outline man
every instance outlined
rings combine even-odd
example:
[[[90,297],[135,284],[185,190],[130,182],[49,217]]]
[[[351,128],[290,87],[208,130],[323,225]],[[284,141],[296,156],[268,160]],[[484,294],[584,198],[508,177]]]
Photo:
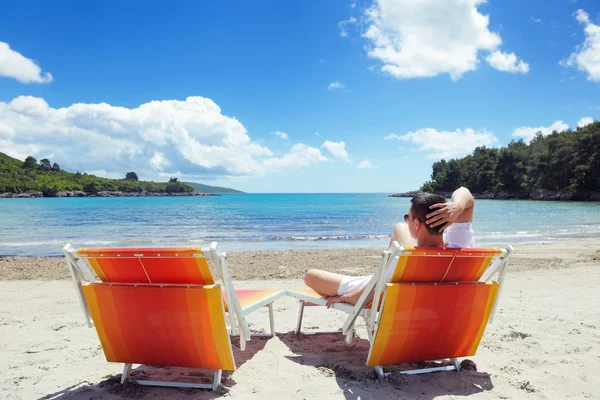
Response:
[[[443,196],[429,193],[419,194],[411,199],[411,206],[408,213],[404,217],[405,223],[398,223],[395,227],[390,242],[396,241],[402,246],[445,247],[456,248],[465,248],[474,247],[474,237],[472,227],[472,223],[474,204],[474,198],[467,188],[462,187],[453,192],[451,201],[447,203]],[[304,275],[304,280],[307,285],[322,295],[327,297],[327,308],[333,303],[342,302],[352,304],[357,303],[372,275],[355,277],[342,275],[321,270],[310,270]],[[386,270],[386,282],[390,281],[397,262],[395,258]]]

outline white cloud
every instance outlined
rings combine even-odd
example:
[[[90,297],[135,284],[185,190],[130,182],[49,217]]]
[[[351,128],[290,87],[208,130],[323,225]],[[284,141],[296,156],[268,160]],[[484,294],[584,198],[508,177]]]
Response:
[[[314,132],[314,135],[318,137],[319,135],[320,137],[320,133],[318,132]]]
[[[542,19],[540,18],[530,17],[530,20],[535,23],[542,23]]]
[[[594,118],[590,117],[583,117],[578,121],[577,126],[581,128],[585,126],[594,122]]]
[[[262,175],[274,169],[306,165],[327,160],[318,149],[301,144],[293,146],[290,153],[278,157],[268,148],[253,141],[240,121],[234,118],[224,115],[218,105],[208,98],[190,97],[183,101],[174,100],[154,101],[132,108],[118,107],[107,104],[76,104],[63,108],[52,108],[41,98],[21,96],[8,103],[0,102],[0,150],[23,160],[28,155],[38,156],[55,153],[54,160],[67,170],[78,171],[105,171],[105,175],[115,174],[120,175],[128,171],[136,171],[139,176],[166,176],[177,171],[184,175],[213,177]]]
[[[341,21],[337,24],[340,30],[340,36],[342,37],[346,37],[348,36],[347,25],[351,24],[355,24],[358,22],[356,18],[352,17],[351,17],[346,20]]]
[[[360,162],[357,167],[360,169],[369,169],[374,168],[374,167],[370,161],[368,160],[364,160]]]
[[[420,147],[417,150],[430,153],[428,157],[436,159],[443,158],[453,158],[465,155],[470,153],[477,147],[483,146],[492,147],[498,145],[498,140],[494,134],[485,130],[480,131],[476,131],[470,128],[463,130],[458,129],[454,131],[438,131],[432,128],[425,128],[402,135],[397,135],[393,133],[385,137],[385,141],[394,139],[402,141],[408,141]]]
[[[165,157],[163,153],[156,151],[153,156],[150,162],[151,167],[155,170],[159,171],[163,171],[163,167],[170,165],[168,161]]]
[[[558,120],[551,125],[547,127],[528,127],[524,126],[516,129],[513,131],[512,136],[521,139],[525,140],[527,142],[531,141],[537,134],[539,131],[543,136],[550,134],[555,131],[557,132],[561,132],[569,129],[569,125],[560,120]]]
[[[290,138],[286,132],[278,131],[274,131],[276,132],[271,132],[272,135],[274,135],[278,136],[282,139],[286,140]]]
[[[522,60],[518,60],[516,55],[513,53],[504,53],[498,50],[491,53],[486,58],[486,60],[490,66],[500,71],[512,73],[525,73],[529,72],[529,65]]]
[[[335,158],[343,160],[349,162],[350,158],[345,148],[345,142],[333,142],[326,140],[322,146],[330,152]]]
[[[466,72],[476,70],[479,60],[479,52],[491,52],[497,50],[501,43],[500,35],[488,29],[489,17],[480,13],[476,8],[486,0],[375,0],[374,5],[365,12],[369,25],[363,36],[369,40],[368,56],[384,63],[380,70],[397,78],[431,77],[448,73],[453,80],[457,80]]]
[[[342,89],[346,86],[338,81],[334,81],[334,82],[329,83],[328,88],[328,90],[338,89]]]
[[[15,79],[22,83],[47,83],[52,82],[53,78],[51,74],[47,72],[43,73],[40,67],[32,60],[27,58],[10,48],[8,44],[0,41],[0,77],[6,77]]]
[[[305,145],[305,144],[298,143],[292,146],[290,153],[280,158],[272,158],[264,161],[267,167],[284,168],[296,168],[322,162],[329,161],[326,157],[322,155],[319,149]]]
[[[584,25],[585,40],[582,45],[578,46],[566,61],[562,61],[560,65],[576,68],[581,71],[587,73],[587,79],[596,82],[600,82],[600,26],[596,25],[591,22],[587,13],[580,8],[574,15],[579,23]]]

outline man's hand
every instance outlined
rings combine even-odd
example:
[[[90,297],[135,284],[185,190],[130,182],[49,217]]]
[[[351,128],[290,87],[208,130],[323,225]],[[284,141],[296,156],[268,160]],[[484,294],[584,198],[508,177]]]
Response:
[[[433,228],[439,226],[439,232],[443,232],[446,228],[456,221],[460,215],[464,212],[464,208],[458,203],[454,202],[449,202],[445,203],[440,203],[430,206],[430,209],[435,209],[436,211],[429,213],[426,217],[426,224]]]
[[[327,298],[326,301],[326,307],[329,308],[330,308],[332,304],[337,303],[348,303],[348,294],[344,294],[346,295],[338,296],[332,296]]]
[[[340,296],[331,296],[326,299],[326,308],[330,308],[332,304],[337,303],[346,303],[351,305],[355,305],[358,301],[364,290],[362,287],[361,289],[350,292]]]

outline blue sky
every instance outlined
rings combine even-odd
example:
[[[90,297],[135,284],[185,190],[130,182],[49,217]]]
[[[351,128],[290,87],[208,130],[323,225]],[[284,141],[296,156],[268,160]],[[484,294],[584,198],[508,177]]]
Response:
[[[185,2],[62,2],[58,3],[21,1],[3,5],[0,21],[0,151],[16,156],[50,157],[65,169],[86,171],[117,178],[134,169],[142,179],[166,180],[170,176],[254,192],[391,192],[415,189],[430,176],[432,161],[465,155],[477,145],[502,146],[514,138],[530,138],[535,131],[561,130],[599,118],[600,50],[600,4],[590,0],[513,1],[403,0],[350,1],[346,0],[309,0],[302,2],[263,1]]]

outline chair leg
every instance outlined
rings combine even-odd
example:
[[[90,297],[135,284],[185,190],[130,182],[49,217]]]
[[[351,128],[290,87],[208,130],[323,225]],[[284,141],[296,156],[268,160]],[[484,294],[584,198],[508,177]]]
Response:
[[[235,313],[230,311],[229,313],[231,336],[233,336],[237,335],[237,320],[235,314]]]
[[[270,323],[271,337],[274,337],[275,335],[274,313],[273,310],[273,303],[269,303],[271,304],[268,304],[269,314]]]
[[[379,379],[382,379],[389,375],[389,373],[387,373],[387,374],[383,372],[383,368],[380,366],[375,366],[374,368]]]
[[[350,330],[346,335],[346,342],[347,344],[351,344],[353,339],[354,331],[354,327],[352,326]]]
[[[125,384],[128,380],[131,372],[132,366],[133,365],[129,363],[125,363],[127,364],[124,364],[124,367],[121,380],[121,385],[125,385]]]
[[[296,330],[296,335],[299,336],[301,331],[301,327],[304,309],[305,303],[304,301],[300,300],[300,304],[299,313]]]
[[[239,331],[240,349],[240,350],[244,351],[246,347],[246,339],[244,333],[244,329],[240,329]]]
[[[222,371],[222,370],[218,369],[220,370],[215,371],[213,380],[212,389],[214,391],[216,391],[219,387],[221,383]]]
[[[451,358],[450,361],[453,362],[455,368],[457,372],[460,372],[460,363],[459,363],[457,358]]]

